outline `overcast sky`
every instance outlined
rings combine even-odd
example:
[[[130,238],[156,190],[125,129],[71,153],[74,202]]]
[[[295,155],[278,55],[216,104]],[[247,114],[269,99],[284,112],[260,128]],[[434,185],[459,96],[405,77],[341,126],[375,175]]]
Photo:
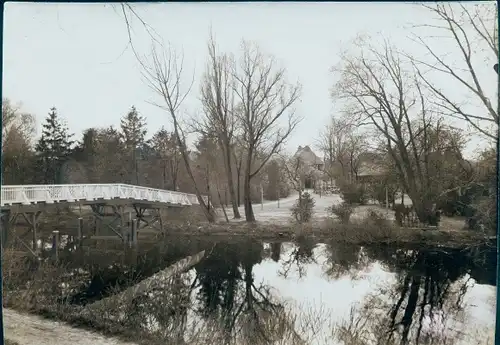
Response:
[[[304,120],[288,142],[288,150],[295,150],[298,145],[314,145],[319,132],[327,123],[330,116],[339,112],[333,105],[328,91],[336,80],[329,69],[338,62],[338,51],[348,47],[349,41],[361,33],[387,36],[401,49],[412,50],[416,44],[407,38],[409,32],[403,28],[411,24],[421,24],[431,20],[428,12],[414,5],[393,3],[193,3],[142,4],[138,3],[133,5],[142,18],[176,49],[182,49],[185,56],[185,79],[187,85],[194,72],[195,82],[202,73],[206,59],[206,44],[211,26],[221,50],[237,53],[242,38],[258,43],[265,53],[273,54],[286,69],[290,80],[299,80],[303,87],[303,94],[297,110]],[[155,97],[141,79],[140,69],[130,49],[126,49],[128,38],[123,17],[116,8],[105,4],[73,4],[7,3],[5,7],[4,34],[3,96],[23,104],[23,109],[36,115],[39,127],[50,107],[55,106],[67,121],[71,131],[80,138],[82,130],[88,127],[118,125],[120,119],[133,104],[147,118],[150,135],[163,125],[170,129],[169,119],[162,111],[147,103]],[[139,22],[134,22],[134,42],[139,52],[148,53],[150,40]],[[479,72],[494,96],[495,78],[488,61]],[[191,113],[199,110],[197,82],[183,107]],[[468,150],[472,150],[479,144],[475,140]],[[438,46],[447,52],[445,43]],[[457,95],[462,91],[449,89]]]

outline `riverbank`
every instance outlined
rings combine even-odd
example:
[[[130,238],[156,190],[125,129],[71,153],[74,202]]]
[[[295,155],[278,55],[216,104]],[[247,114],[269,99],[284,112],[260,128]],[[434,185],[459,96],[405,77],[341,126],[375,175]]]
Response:
[[[84,345],[92,344],[99,345],[136,345],[130,342],[125,342],[115,338],[108,338],[87,330],[72,327],[67,324],[37,316],[19,312],[11,309],[3,309],[4,325],[4,332],[8,338],[5,342],[6,345]]]
[[[265,240],[290,241],[298,237],[311,237],[317,240],[321,240],[362,245],[371,244],[406,244],[442,246],[457,248],[489,244],[496,246],[496,237],[468,230],[444,228],[403,228],[395,226],[389,221],[383,220],[379,222],[367,219],[361,220],[355,220],[348,224],[342,224],[330,218],[308,224],[277,223],[261,221],[249,223],[243,221],[211,224],[207,223],[202,223],[195,225],[178,225],[172,228],[167,236],[182,237],[223,237],[227,238],[236,237],[251,237],[256,239]]]
[[[243,235],[234,235],[234,243],[221,236],[219,245],[203,244],[208,250],[207,261],[196,268],[196,273],[162,284],[161,273],[170,269],[159,266],[160,271],[137,280],[127,275],[130,267],[117,265],[124,279],[121,289],[116,289],[114,284],[98,287],[103,291],[111,291],[112,296],[101,298],[97,304],[89,300],[86,305],[72,304],[68,298],[71,294],[63,285],[72,289],[87,289],[91,281],[84,273],[92,267],[69,267],[63,263],[57,264],[48,260],[39,263],[36,270],[27,275],[22,272],[29,272],[28,266],[15,265],[17,270],[7,271],[5,302],[7,310],[5,319],[6,336],[22,345],[49,344],[38,341],[37,337],[51,340],[50,344],[65,345],[85,345],[91,343],[102,345],[145,344],[187,344],[171,338],[177,328],[187,335],[189,345],[223,342],[219,333],[213,333],[212,325],[199,324],[203,332],[198,329],[192,334],[192,324],[182,326],[185,305],[199,312],[200,305],[192,304],[191,293],[199,298],[205,296],[197,281],[201,278],[206,285],[218,287],[218,283],[234,280],[239,296],[249,296],[260,303],[264,301],[258,299],[264,295],[273,306],[288,300],[290,291],[306,291],[312,287],[302,279],[293,278],[294,272],[311,280],[332,281],[332,289],[341,289],[343,279],[351,277],[354,285],[359,274],[367,274],[372,262],[382,262],[384,267],[392,267],[396,264],[408,267],[401,272],[416,272],[419,277],[423,274],[435,277],[437,272],[456,272],[456,267],[460,267],[460,272],[467,272],[480,284],[491,283],[491,270],[484,271],[484,260],[467,257],[473,251],[449,250],[417,246],[416,251],[411,248],[405,248],[415,254],[400,257],[401,248],[381,245],[367,246],[361,249],[355,245],[341,244],[337,246],[327,243],[320,245],[297,237],[295,243],[284,244],[275,242],[267,245],[255,240],[244,241]],[[149,316],[161,319],[162,328],[157,330],[144,320]],[[269,286],[282,292],[278,295],[265,295]],[[145,262],[160,262],[152,255],[162,255],[150,252]],[[278,324],[266,324],[265,330],[278,329]],[[233,272],[231,268],[238,268],[234,276],[224,276],[225,272]],[[92,277],[103,277],[102,271],[93,271]],[[339,310],[341,303],[331,302],[330,307]],[[280,308],[271,320],[278,319],[283,313]],[[266,286],[254,285],[253,281],[268,282]],[[207,240],[217,243],[219,239],[206,235]],[[289,274],[293,277],[285,283],[280,281]],[[14,274],[23,275],[16,285]],[[300,307],[289,319],[294,320],[299,313]],[[247,345],[252,342],[233,342],[230,344]],[[269,280],[271,276],[280,278],[270,284]],[[136,292],[130,295],[123,292],[132,289]],[[269,322],[263,313],[261,322]],[[444,283],[448,281],[449,274],[444,274]],[[319,270],[324,274],[318,275],[311,272]],[[291,289],[284,288],[292,284],[297,286]],[[152,285],[147,282],[152,279],[157,283]],[[239,327],[246,325],[244,317]],[[299,344],[317,344],[312,341]],[[29,312],[43,317],[25,314]],[[147,285],[147,291],[143,289],[142,285]],[[326,295],[328,290],[318,293]],[[292,330],[284,327],[289,334]],[[138,266],[140,271],[144,271],[142,266]],[[118,294],[127,298],[117,298]],[[97,307],[89,309],[89,304]],[[7,262],[15,260],[12,256]],[[190,242],[186,236],[184,242]]]

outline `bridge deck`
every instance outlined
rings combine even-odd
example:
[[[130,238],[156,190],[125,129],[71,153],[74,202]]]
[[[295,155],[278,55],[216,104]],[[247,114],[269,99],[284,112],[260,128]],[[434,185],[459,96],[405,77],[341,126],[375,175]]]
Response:
[[[156,189],[139,186],[123,184],[62,184],[60,185],[2,185],[1,190],[1,195],[0,206],[4,208],[14,205],[22,205],[64,203],[88,202],[102,200],[132,200],[135,202],[149,202],[187,206],[199,204],[196,195],[166,190]]]

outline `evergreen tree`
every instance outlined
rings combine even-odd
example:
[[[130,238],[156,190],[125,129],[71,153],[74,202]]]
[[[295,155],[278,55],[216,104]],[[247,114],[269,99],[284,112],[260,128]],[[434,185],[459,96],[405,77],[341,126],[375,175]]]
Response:
[[[99,174],[98,168],[96,163],[97,161],[99,152],[98,151],[98,128],[87,128],[83,132],[82,140],[78,144],[78,145],[73,151],[73,155],[77,161],[83,166],[86,172],[88,183],[97,183],[99,182],[98,178]]]
[[[151,140],[152,147],[153,147],[160,162],[162,178],[161,187],[162,189],[177,190],[178,184],[178,174],[182,159],[181,153],[175,133],[171,133],[162,127],[159,131],[154,134]]]
[[[138,111],[136,110],[135,106],[132,106],[130,111],[120,121],[122,139],[125,145],[128,155],[128,159],[130,166],[130,171],[135,173],[135,184],[140,184],[139,178],[138,159],[138,154],[137,150],[145,143],[145,138],[147,131],[145,118],[139,115]]]
[[[35,148],[37,156],[36,170],[37,174],[36,179],[39,183],[52,184],[60,183],[61,179],[60,173],[63,164],[71,154],[72,146],[74,142],[71,138],[74,136],[68,132],[68,129],[58,115],[55,107],[52,107],[42,127],[42,135]]]
[[[112,126],[98,130],[97,140],[96,171],[98,171],[99,181],[101,183],[124,183],[129,182],[126,175],[129,171],[125,165],[126,161],[126,153],[127,153],[121,138],[122,136],[120,132]]]

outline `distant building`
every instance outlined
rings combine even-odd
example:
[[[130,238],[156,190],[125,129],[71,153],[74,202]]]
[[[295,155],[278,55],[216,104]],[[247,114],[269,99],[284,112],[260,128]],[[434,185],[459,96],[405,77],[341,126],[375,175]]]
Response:
[[[318,182],[322,179],[323,175],[324,168],[324,164],[323,160],[314,153],[309,146],[299,146],[297,151],[294,156],[294,159],[299,159],[303,167],[303,171],[302,182],[305,189],[315,188]]]
[[[357,181],[364,183],[371,183],[381,181],[386,175],[386,170],[377,163],[369,162],[361,162],[356,177]]]

